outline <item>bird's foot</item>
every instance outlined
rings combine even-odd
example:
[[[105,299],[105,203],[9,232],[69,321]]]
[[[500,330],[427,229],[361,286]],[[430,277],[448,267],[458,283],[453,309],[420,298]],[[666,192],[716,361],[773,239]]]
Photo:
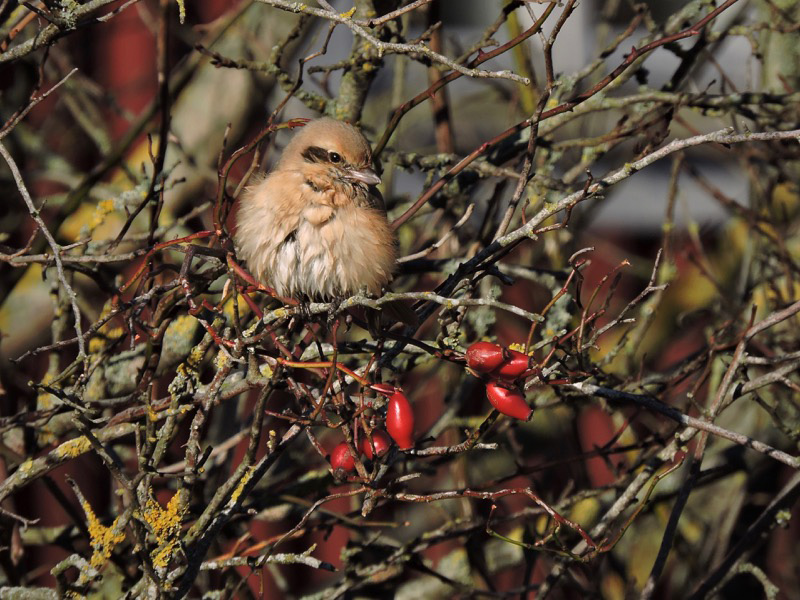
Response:
[[[310,308],[311,300],[307,297],[303,296],[298,302],[298,306],[299,316],[302,322],[307,323],[313,320],[314,316],[311,312]]]
[[[335,321],[336,321],[339,313],[341,304],[345,300],[346,296],[337,296],[332,299],[330,303],[330,307],[327,316],[327,326],[329,330],[331,330]]]

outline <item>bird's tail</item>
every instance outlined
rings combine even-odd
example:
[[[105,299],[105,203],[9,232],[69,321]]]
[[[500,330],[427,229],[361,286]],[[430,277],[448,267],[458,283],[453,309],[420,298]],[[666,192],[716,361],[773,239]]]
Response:
[[[396,300],[382,304],[380,310],[374,309],[367,309],[366,313],[366,317],[370,332],[376,335],[384,327],[390,326],[397,322],[401,322],[408,326],[417,327],[419,323],[418,317],[412,308],[406,303],[401,300]]]

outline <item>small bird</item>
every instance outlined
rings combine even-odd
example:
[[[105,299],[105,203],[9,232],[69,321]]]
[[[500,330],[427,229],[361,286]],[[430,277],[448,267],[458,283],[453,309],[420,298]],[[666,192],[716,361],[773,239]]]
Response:
[[[320,118],[305,125],[287,145],[273,171],[244,191],[238,213],[235,239],[238,255],[246,260],[250,270],[257,280],[271,287],[281,296],[322,300],[337,300],[364,291],[377,297],[392,278],[396,263],[396,240],[387,218],[382,197],[375,187],[381,180],[371,167],[371,148],[361,132],[352,125],[330,118]],[[416,320],[411,309],[403,305],[387,308],[395,317],[405,321]]]

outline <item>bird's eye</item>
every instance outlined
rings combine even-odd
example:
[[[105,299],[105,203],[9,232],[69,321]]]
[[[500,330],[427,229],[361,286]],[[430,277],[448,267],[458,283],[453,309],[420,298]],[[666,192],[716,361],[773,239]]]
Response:
[[[329,151],[329,158],[331,162],[335,164],[341,162],[342,158],[340,154],[336,152],[331,151],[330,153]]]

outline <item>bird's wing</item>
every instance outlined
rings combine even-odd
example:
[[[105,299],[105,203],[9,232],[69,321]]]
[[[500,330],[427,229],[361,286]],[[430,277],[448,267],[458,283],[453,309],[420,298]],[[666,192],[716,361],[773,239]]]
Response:
[[[380,191],[376,187],[372,187],[368,190],[367,197],[367,205],[371,208],[378,210],[385,214],[386,214],[385,204],[384,199]]]

